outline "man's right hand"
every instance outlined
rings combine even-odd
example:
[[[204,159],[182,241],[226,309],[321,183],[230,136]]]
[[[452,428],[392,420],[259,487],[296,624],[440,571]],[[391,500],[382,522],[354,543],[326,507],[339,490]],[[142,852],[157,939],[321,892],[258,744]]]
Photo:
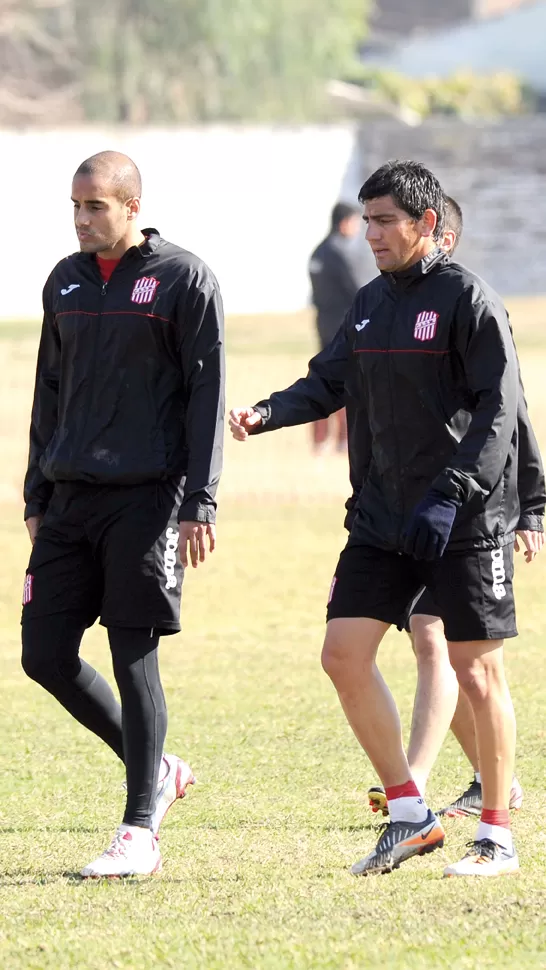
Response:
[[[230,411],[229,425],[233,436],[237,441],[245,441],[251,432],[255,430],[262,422],[262,417],[253,407],[246,407],[244,408],[236,408]]]
[[[36,538],[38,532],[43,520],[43,516],[38,515],[36,516],[31,516],[27,518],[25,523],[29,534],[32,546],[34,545]]]

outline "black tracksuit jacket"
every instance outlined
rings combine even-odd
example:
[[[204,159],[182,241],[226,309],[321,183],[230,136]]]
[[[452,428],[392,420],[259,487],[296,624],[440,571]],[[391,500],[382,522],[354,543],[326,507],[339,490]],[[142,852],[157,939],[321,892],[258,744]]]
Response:
[[[311,361],[308,376],[256,405],[264,420],[259,432],[307,422],[325,416],[339,406],[340,387],[344,384],[353,428],[349,443],[354,488],[363,482],[356,504],[350,540],[401,552],[404,530],[415,506],[431,486],[461,501],[447,550],[487,548],[510,542],[516,528],[538,525],[538,519],[521,526],[518,484],[518,406],[533,445],[540,483],[536,507],[527,511],[539,515],[544,498],[541,459],[522,405],[518,364],[507,315],[497,295],[474,274],[438,250],[401,274],[382,274],[360,290],[333,342]]]
[[[321,347],[325,347],[335,335],[358,291],[366,280],[362,270],[362,259],[357,239],[345,236],[337,231],[332,231],[319,245],[312,254],[309,264],[309,272],[312,289],[312,300],[317,312],[317,327]]]
[[[131,248],[123,257],[106,285],[103,281],[94,255],[77,252],[58,263],[45,285],[43,297],[44,312],[31,423],[29,464],[25,480],[25,518],[45,513],[55,482],[88,483],[107,486],[132,485],[170,480],[180,483],[184,494],[178,521],[215,522],[215,495],[222,465],[224,405],[223,309],[217,282],[209,268],[196,256],[162,239],[156,229],[147,229],[144,245]]]

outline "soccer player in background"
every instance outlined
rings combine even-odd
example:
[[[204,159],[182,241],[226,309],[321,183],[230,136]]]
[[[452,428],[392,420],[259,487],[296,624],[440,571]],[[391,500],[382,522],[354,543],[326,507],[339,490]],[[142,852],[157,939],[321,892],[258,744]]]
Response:
[[[519,865],[510,830],[509,803],[514,764],[515,722],[503,664],[503,640],[517,635],[512,585],[514,536],[519,516],[517,489],[517,441],[518,365],[507,315],[497,295],[469,270],[452,262],[438,246],[444,236],[445,196],[436,178],[418,162],[390,162],[371,175],[360,191],[368,237],[380,275],[360,290],[336,337],[325,351],[311,361],[308,377],[253,407],[233,409],[230,421],[235,438],[325,417],[332,390],[332,372],[342,373],[349,360],[347,386],[357,405],[365,409],[371,438],[371,455],[348,544],[341,555],[331,589],[322,665],[334,683],[349,723],[386,788],[391,820],[374,849],[352,869],[355,874],[388,872],[413,855],[431,851],[443,844],[444,831],[414,783],[402,745],[399,719],[394,701],[374,662],[387,627],[397,624],[409,601],[424,584],[432,589],[444,622],[451,662],[474,713],[484,803],[475,841],[462,860],[446,868],[445,875],[494,875],[516,871]]]
[[[362,266],[362,256],[358,241],[362,226],[360,210],[356,206],[338,202],[332,210],[330,232],[314,251],[309,261],[309,272],[312,289],[312,300],[316,310],[316,325],[320,350],[324,349],[335,335],[356,294],[365,281]],[[315,453],[321,454],[327,443],[330,427],[333,423],[336,450],[346,452],[347,430],[345,410],[341,408],[331,418],[322,418],[312,424],[313,445]]]
[[[119,876],[157,872],[162,866],[156,831],[166,811],[193,779],[190,767],[174,756],[162,756],[168,716],[157,663],[160,637],[178,632],[183,571],[189,559],[195,568],[215,546],[215,496],[222,463],[224,398],[223,313],[217,280],[200,258],[162,239],[156,229],[138,229],[142,179],[135,164],[125,155],[106,151],[81,163],[72,182],[73,217],[81,251],[58,262],[46,283],[43,296],[44,312],[30,433],[30,454],[24,489],[26,525],[33,545],[24,588],[22,624],[22,665],[29,676],[50,692],[79,722],[108,744],[125,765],[127,788],[126,811],[109,848],[81,871],[84,877]],[[107,630],[121,707],[105,679],[78,655],[84,632],[98,617]]]

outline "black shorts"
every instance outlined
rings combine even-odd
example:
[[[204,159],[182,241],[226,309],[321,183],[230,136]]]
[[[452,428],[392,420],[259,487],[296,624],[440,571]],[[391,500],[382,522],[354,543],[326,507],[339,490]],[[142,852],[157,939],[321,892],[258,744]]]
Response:
[[[437,605],[436,609],[444,624],[447,640],[452,641],[500,639],[517,636],[513,590],[513,543],[493,549],[446,553],[439,561],[419,562],[408,556],[368,546],[349,544],[341,554],[331,589],[326,618],[369,617],[403,628],[409,605],[423,586],[428,586]]]
[[[31,553],[23,592],[23,619],[65,612],[81,615],[89,627],[99,617],[103,626],[150,628],[163,635],[178,632],[180,628],[180,605],[183,570],[179,559],[177,513],[183,495],[173,482],[113,487],[67,483],[57,484]]]
[[[412,616],[417,615],[427,615],[436,617],[440,617],[440,610],[437,602],[431,590],[427,587],[422,587],[414,599],[412,600],[407,609],[403,621],[403,625],[407,632],[410,632],[410,621]]]

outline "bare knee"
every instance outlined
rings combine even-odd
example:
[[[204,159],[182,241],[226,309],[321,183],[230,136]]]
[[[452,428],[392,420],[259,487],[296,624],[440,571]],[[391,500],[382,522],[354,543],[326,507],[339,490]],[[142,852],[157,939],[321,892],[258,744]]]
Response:
[[[456,672],[457,680],[461,689],[470,700],[482,701],[487,697],[488,691],[488,683],[485,671],[481,665],[477,664],[469,666],[461,666],[456,668]]]
[[[376,621],[353,620],[348,619],[329,622],[321,659],[323,669],[338,690],[348,691],[357,684],[362,688],[362,683],[373,676],[377,648],[384,631],[373,626],[369,628],[366,624],[375,624],[378,628],[387,626]]]
[[[470,656],[466,653],[457,654],[456,643],[450,651],[450,660],[456,674],[459,685],[471,703],[479,703],[484,701],[495,691],[502,687],[505,682],[505,677],[501,657],[493,652],[480,652],[475,656]]]
[[[411,618],[411,636],[413,649],[418,663],[429,665],[448,661],[448,651],[442,622],[439,618],[417,615]]]

